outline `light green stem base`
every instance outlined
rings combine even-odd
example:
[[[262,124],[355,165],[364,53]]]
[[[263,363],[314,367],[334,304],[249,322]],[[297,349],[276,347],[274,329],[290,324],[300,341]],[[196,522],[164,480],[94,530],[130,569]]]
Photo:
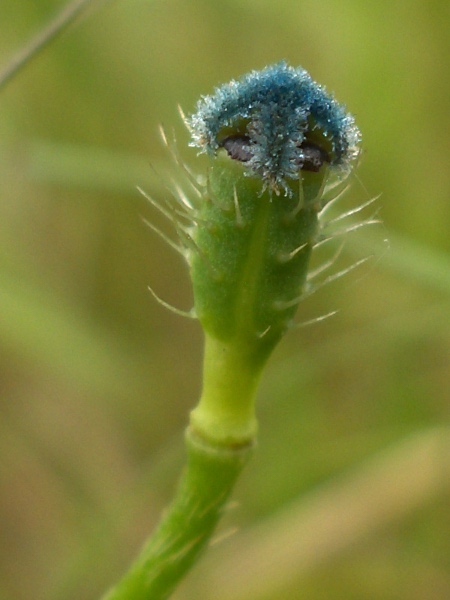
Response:
[[[257,423],[255,415],[255,398],[261,373],[262,365],[256,365],[251,362],[245,352],[245,345],[233,341],[229,343],[218,340],[206,334],[205,339],[204,373],[203,378],[203,391],[199,404],[191,413],[191,426],[197,434],[214,445],[232,448],[251,444],[255,439],[257,428]]]

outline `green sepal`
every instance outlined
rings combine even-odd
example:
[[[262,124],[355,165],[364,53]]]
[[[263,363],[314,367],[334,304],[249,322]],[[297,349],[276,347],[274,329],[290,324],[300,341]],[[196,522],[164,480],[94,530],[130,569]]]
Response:
[[[211,336],[223,341],[240,344],[245,352],[257,362],[266,358],[292,321],[305,284],[309,260],[318,229],[318,215],[320,192],[325,173],[305,173],[300,181],[291,181],[291,195],[277,195],[269,189],[263,189],[261,180],[244,175],[244,165],[220,154],[212,160],[208,175],[208,182],[202,204],[199,210],[199,224],[195,229],[194,240],[198,250],[193,252],[190,259],[191,273],[194,289],[195,309],[205,331]]]

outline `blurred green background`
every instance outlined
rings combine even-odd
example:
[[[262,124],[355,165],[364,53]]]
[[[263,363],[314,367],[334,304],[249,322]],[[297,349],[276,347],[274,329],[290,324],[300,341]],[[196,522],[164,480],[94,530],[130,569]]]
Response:
[[[196,99],[221,83],[282,59],[305,68],[353,112],[363,133],[364,156],[346,201],[353,206],[381,193],[376,205],[384,225],[365,229],[349,247],[347,257],[375,253],[376,259],[305,302],[298,313],[301,322],[339,308],[337,317],[287,335],[271,360],[259,397],[260,443],[235,492],[236,505],[226,516],[217,543],[175,594],[175,600],[279,600],[283,599],[426,600],[450,598],[450,294],[449,109],[448,36],[450,12],[448,0],[310,1],[296,0],[115,0],[94,9],[22,71],[0,95],[0,599],[17,600],[94,600],[119,577],[143,543],[173,491],[183,460],[182,432],[200,391],[202,342],[199,325],[168,312],[151,298],[147,285],[178,308],[189,309],[193,301],[186,269],[172,251],[143,224],[142,216],[166,230],[166,225],[136,190],[136,184],[161,199],[172,167],[158,136],[159,123],[175,131],[180,151],[191,166],[202,170],[176,110],[194,111]],[[2,65],[65,4],[58,0],[2,0],[0,10],[0,53]]]

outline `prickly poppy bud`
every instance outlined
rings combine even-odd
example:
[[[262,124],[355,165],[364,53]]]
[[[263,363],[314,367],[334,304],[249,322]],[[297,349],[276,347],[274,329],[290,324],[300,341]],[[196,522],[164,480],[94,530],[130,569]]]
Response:
[[[191,145],[210,155],[211,161],[202,200],[198,208],[198,221],[192,232],[195,247],[189,258],[194,289],[196,313],[208,334],[222,341],[240,344],[242,350],[256,362],[263,362],[288,326],[294,315],[304,287],[311,250],[317,238],[318,220],[324,188],[331,174],[347,175],[357,154],[360,135],[352,116],[302,69],[293,69],[283,62],[218,88],[213,95],[204,97],[199,101],[196,113],[186,121],[193,137]]]

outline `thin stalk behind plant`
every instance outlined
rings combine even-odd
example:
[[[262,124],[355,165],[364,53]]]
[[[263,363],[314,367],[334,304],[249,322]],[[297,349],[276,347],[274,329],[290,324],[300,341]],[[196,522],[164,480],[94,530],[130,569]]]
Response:
[[[50,44],[60,35],[78,18],[97,1],[95,0],[73,0],[66,4],[58,14],[40,31],[9,61],[4,69],[0,73],[0,91],[20,72]]]
[[[302,70],[281,63],[219,88],[214,95],[202,98],[195,114],[186,121],[192,135],[192,144],[212,157],[206,178],[195,178],[187,169],[191,193],[178,192],[175,203],[163,205],[149,199],[161,212],[173,220],[180,240],[168,242],[187,259],[194,290],[195,313],[205,332],[205,348],[202,395],[196,408],[192,411],[187,436],[188,463],[175,498],[158,528],[123,581],[105,596],[105,600],[161,600],[168,598],[179,581],[194,563],[212,535],[236,480],[250,453],[256,437],[255,397],[262,371],[271,353],[291,324],[299,303],[307,290],[307,274],[312,251],[323,235],[320,220],[334,173],[343,177],[350,172],[360,136],[352,117]]]

